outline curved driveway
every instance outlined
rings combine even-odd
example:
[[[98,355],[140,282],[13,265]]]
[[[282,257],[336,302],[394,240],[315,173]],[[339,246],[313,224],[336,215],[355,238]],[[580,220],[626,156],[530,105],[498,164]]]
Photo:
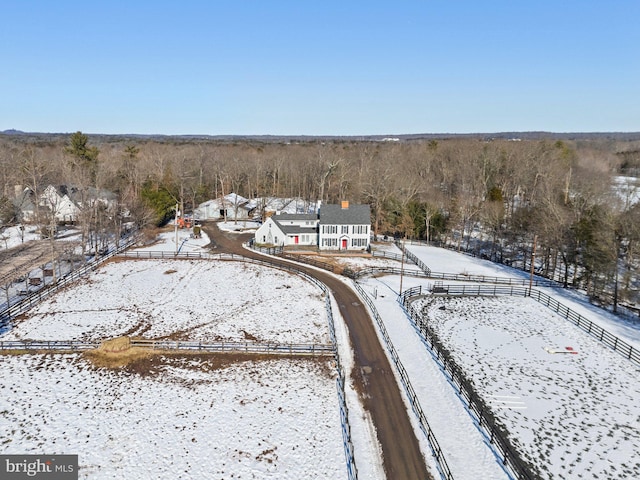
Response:
[[[433,478],[427,470],[398,385],[385,352],[377,336],[373,322],[366,309],[354,291],[329,273],[323,272],[297,264],[300,269],[322,281],[332,292],[348,328],[352,348],[354,352],[355,364],[352,377],[364,406],[370,414],[375,427],[382,452],[384,469],[389,480],[415,480]],[[220,231],[216,224],[207,223],[202,227],[209,236],[216,251],[241,255],[266,260],[265,256],[243,248],[240,242],[248,240],[249,235],[227,234]],[[275,258],[269,258],[268,261],[274,264],[284,264],[291,263]]]

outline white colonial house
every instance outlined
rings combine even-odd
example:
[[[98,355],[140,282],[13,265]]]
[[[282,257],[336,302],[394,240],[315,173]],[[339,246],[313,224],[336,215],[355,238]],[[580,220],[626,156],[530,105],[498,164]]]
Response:
[[[296,246],[311,246],[323,250],[348,251],[364,251],[370,248],[370,207],[366,205],[350,205],[346,201],[339,205],[321,205],[317,214],[280,214],[269,217],[257,230],[254,237],[254,241],[257,245]]]
[[[346,200],[339,205],[322,205],[320,209],[318,232],[319,236],[318,244],[320,250],[370,250],[370,225],[371,221],[369,205],[350,205]]]
[[[246,220],[250,219],[256,207],[255,203],[235,193],[231,193],[220,198],[209,200],[199,205],[194,211],[194,218],[197,220],[218,220],[223,219],[232,220]]]

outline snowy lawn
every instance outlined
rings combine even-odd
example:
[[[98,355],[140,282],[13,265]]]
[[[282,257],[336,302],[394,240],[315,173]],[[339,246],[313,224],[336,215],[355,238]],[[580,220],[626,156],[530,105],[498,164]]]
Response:
[[[42,453],[79,455],[79,479],[129,478],[144,479],[259,479],[346,478],[346,472],[333,370],[329,361],[280,359],[215,365],[208,357],[160,357],[142,375],[130,369],[108,370],[95,368],[80,355],[0,356],[3,374],[0,383],[0,452],[4,454]]]
[[[417,303],[426,309],[428,322],[500,422],[505,425],[518,450],[548,478],[637,478],[640,474],[640,459],[635,453],[640,450],[640,432],[637,428],[640,421],[640,386],[637,381],[640,369],[557,315],[528,298],[514,297],[451,298],[428,296]],[[579,353],[548,353],[545,347],[569,352],[568,347]]]
[[[440,272],[460,274],[508,277],[522,279],[529,279],[529,274],[521,270],[445,249],[435,247],[412,245],[406,245],[407,249],[415,255],[435,272]],[[584,292],[568,289],[539,287],[538,289],[551,296],[561,303],[613,334],[621,337],[626,342],[640,349],[640,324],[625,319],[596,306],[590,304]],[[426,286],[428,282],[419,282]],[[397,247],[393,247],[398,251]]]
[[[0,229],[0,250],[10,249],[20,245],[20,244],[34,240],[38,240],[42,237],[37,231],[37,227],[30,225],[25,225],[22,231],[20,226],[13,226]]]
[[[640,466],[636,452],[640,446],[640,435],[636,429],[640,419],[640,390],[637,384],[639,369],[618,354],[599,345],[597,341],[535,301],[517,297],[448,299],[434,296],[436,302],[429,309],[442,323],[440,332],[444,345],[466,361],[463,367],[483,398],[507,427],[522,452],[542,471],[545,478],[640,478]],[[401,281],[399,275],[384,275],[359,281],[376,306],[451,469],[455,479],[489,479],[506,478],[456,393],[396,301]],[[436,272],[522,277],[525,272],[435,247],[407,246],[411,251]],[[637,327],[590,304],[578,292],[559,289],[543,289],[546,293],[632,344],[640,344],[640,332]],[[402,290],[420,285],[424,288],[434,281],[405,276],[402,281]],[[574,347],[578,354],[549,354],[542,347]],[[396,247],[389,245],[384,251],[400,253]]]
[[[0,356],[0,453],[78,453],[81,467],[80,478],[134,478],[145,479],[205,478],[209,479],[250,478],[298,479],[303,478],[347,478],[333,359],[275,359],[247,361],[227,360],[233,356],[157,356],[151,364],[135,364],[115,370],[97,369],[81,355],[50,355]],[[124,334],[208,341],[218,339],[305,343],[330,343],[324,299],[317,287],[295,275],[253,264],[202,260],[129,260],[110,263],[31,311],[0,339],[73,339],[100,340]],[[346,394],[360,478],[383,478],[380,453],[371,419],[363,409],[353,385],[347,383]],[[338,345],[346,375],[349,379],[354,357],[348,345],[348,334],[332,299]],[[202,252],[210,239],[191,239],[187,231],[179,231],[178,241],[183,251]],[[165,231],[148,250],[175,251],[175,233]]]
[[[122,335],[201,341],[239,341],[250,340],[286,343],[330,343],[327,320],[322,292],[314,285],[295,275],[278,270],[247,263],[199,260],[129,260],[110,263],[31,310],[1,339],[74,340],[97,341]]]

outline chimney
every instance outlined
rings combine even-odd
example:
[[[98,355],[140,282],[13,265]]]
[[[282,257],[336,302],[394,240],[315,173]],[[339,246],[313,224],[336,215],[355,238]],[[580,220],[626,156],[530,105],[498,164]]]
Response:
[[[344,201],[341,202],[341,206],[343,210],[349,208],[349,201],[342,200]]]

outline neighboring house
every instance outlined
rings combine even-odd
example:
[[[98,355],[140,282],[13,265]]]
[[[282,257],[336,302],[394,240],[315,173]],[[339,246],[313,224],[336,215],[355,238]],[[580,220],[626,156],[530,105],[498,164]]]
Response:
[[[218,220],[222,219],[233,220],[246,220],[250,219],[252,214],[256,207],[254,202],[234,193],[231,193],[226,196],[204,202],[197,207],[194,211],[194,218],[197,220]]]
[[[80,213],[80,208],[69,196],[67,188],[65,186],[57,188],[51,185],[49,185],[45,190],[43,194],[40,195],[38,203],[40,206],[48,208],[53,213],[55,220],[59,223],[73,223],[77,221]]]
[[[366,205],[350,205],[346,201],[339,205],[321,205],[318,214],[280,214],[269,217],[261,227],[255,233],[254,240],[256,244],[285,246],[316,246],[321,250],[350,251],[365,251],[370,249],[370,207]]]
[[[113,212],[118,205],[118,198],[116,194],[108,190],[91,187],[87,187],[82,191],[75,187],[71,187],[67,189],[70,199],[78,205],[82,206],[86,204],[88,206],[94,206],[96,203],[103,206],[107,212]]]
[[[343,201],[341,205],[322,205],[320,209],[318,233],[319,237],[318,243],[320,250],[370,250],[370,225],[371,221],[369,205],[349,205],[349,201]]]
[[[18,213],[19,221],[28,223],[35,221],[36,215],[36,207],[33,200],[33,192],[29,188],[19,189],[17,187],[16,191],[17,195],[13,200],[13,205]]]
[[[50,185],[44,189],[43,193],[36,198],[32,190],[27,187],[14,199],[14,204],[20,211],[23,221],[28,222],[36,221],[36,206],[38,207],[42,216],[41,221],[48,217],[52,220],[55,219],[56,223],[74,223],[78,221],[83,208],[95,206],[97,204],[103,206],[106,211],[113,212],[117,204],[117,196],[112,192],[105,190],[99,190],[93,187],[89,187],[82,189],[72,186],[61,186],[57,187]]]
[[[318,235],[317,234],[318,216],[315,214],[288,214],[284,213],[271,216],[258,228],[254,236],[255,242],[261,244],[292,246],[292,245],[317,246]]]

